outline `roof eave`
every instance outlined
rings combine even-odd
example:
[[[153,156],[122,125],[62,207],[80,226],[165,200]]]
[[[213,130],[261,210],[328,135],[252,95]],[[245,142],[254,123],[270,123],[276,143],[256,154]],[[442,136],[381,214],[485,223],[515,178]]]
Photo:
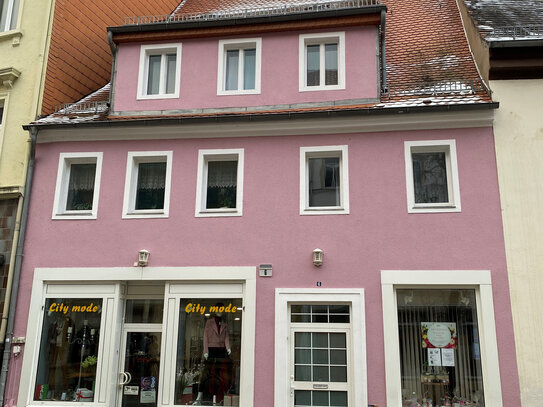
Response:
[[[506,48],[529,47],[543,47],[543,38],[538,39],[524,39],[502,40],[486,40],[490,48]]]

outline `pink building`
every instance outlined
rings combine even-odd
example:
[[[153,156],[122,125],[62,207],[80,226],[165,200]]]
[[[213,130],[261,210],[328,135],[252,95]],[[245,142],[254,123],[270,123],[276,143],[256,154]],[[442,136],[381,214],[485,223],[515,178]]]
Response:
[[[244,2],[219,3],[186,0],[167,17],[134,19],[108,30],[114,52],[112,83],[78,103],[27,126],[36,143],[35,168],[14,335],[26,341],[12,358],[6,399],[13,405],[69,405],[75,401],[94,406],[141,406],[212,405],[252,407],[319,406],[349,407],[381,406],[517,406],[520,402],[492,131],[494,104],[484,88],[473,63],[454,0],[443,0],[441,7],[427,7],[424,1],[338,1],[305,4],[279,1],[259,2],[259,9]]]

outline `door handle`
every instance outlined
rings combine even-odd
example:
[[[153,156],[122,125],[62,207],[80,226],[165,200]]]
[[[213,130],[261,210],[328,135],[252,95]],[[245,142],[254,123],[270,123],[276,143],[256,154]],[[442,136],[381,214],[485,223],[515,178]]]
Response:
[[[128,374],[125,372],[119,372],[119,376],[120,375],[124,378],[122,378],[119,383],[121,386],[126,384],[130,382],[129,378],[129,374]]]

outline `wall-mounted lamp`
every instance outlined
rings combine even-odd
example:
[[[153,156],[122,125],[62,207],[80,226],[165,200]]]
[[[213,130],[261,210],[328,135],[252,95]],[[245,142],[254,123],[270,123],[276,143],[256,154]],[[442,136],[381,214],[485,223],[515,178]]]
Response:
[[[323,263],[323,250],[317,248],[313,250],[313,264],[318,267],[319,265],[320,267]]]
[[[150,253],[148,250],[142,249],[139,252],[139,256],[137,265],[141,267],[144,267],[148,265],[148,261]]]

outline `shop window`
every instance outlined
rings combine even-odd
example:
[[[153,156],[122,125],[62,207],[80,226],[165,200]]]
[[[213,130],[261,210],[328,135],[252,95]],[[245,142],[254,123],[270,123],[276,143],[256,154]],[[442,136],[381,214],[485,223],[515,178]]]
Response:
[[[241,216],[242,212],[243,188],[243,165],[244,149],[230,149],[228,150],[200,150],[198,168],[196,206],[195,216]]]
[[[219,47],[218,88],[217,92],[219,95],[240,94],[256,94],[260,93],[261,61],[261,38],[255,38],[253,39],[225,40],[219,41]]]
[[[97,376],[98,350],[100,342],[102,309],[102,298],[48,298],[45,302],[44,314],[36,379],[33,400],[63,402],[94,402],[94,390]]]
[[[240,383],[242,327],[242,300],[237,298],[209,299],[195,298],[193,299],[181,299],[179,313],[179,326],[177,346],[175,397],[175,403],[179,405],[216,405],[235,406],[239,405],[240,391]]]
[[[276,307],[276,323],[275,406],[307,407],[312,406],[327,406],[342,407],[367,405],[365,359],[365,344],[363,308],[363,292],[354,290],[329,290],[325,292],[311,292],[307,290],[297,293],[281,288],[278,292]],[[281,316],[282,312],[288,313],[288,319]]]
[[[454,140],[438,140],[436,141],[421,141],[405,142],[406,177],[408,201],[408,212],[412,213],[421,212],[457,212],[461,210],[456,152],[456,145]]]
[[[53,211],[53,219],[95,219],[97,216],[97,210],[101,175],[102,153],[60,153]]]
[[[475,290],[471,289],[399,289],[396,291],[398,308],[398,326],[400,350],[402,393],[404,401],[416,405],[436,405],[443,406],[456,404],[466,406],[484,406],[483,382]]]
[[[310,215],[319,214],[349,214],[348,162],[347,146],[320,146],[316,147],[300,147],[300,214]]]
[[[171,173],[172,151],[166,151],[164,152],[132,152],[128,153],[123,214],[123,218],[140,217],[167,217],[169,212],[169,204]]]

